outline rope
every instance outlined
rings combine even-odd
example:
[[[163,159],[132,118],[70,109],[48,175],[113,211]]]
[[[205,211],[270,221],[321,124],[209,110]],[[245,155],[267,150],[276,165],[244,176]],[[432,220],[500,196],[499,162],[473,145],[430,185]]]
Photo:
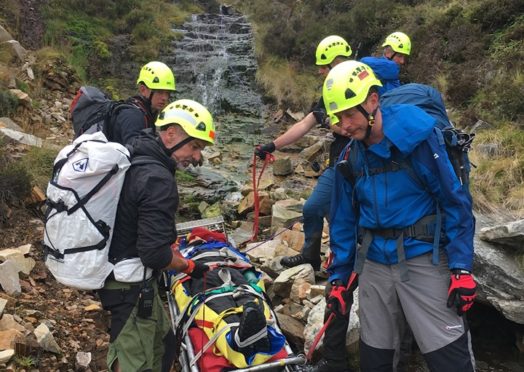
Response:
[[[319,342],[335,315],[334,313],[331,313],[321,329],[320,330],[315,337],[311,346],[308,351],[306,358],[309,361],[313,360],[312,359],[313,354]],[[352,272],[347,284],[346,289],[347,291],[351,288],[358,276],[356,272]],[[348,312],[349,314],[351,307],[350,309],[349,307]]]
[[[273,162],[275,158],[270,152],[266,152],[264,162],[257,180],[256,175],[256,164],[257,156],[254,152],[253,156],[252,179],[253,186],[254,200],[254,215],[253,234],[250,241],[255,241],[257,238],[259,230],[259,216],[260,210],[258,190],[258,186],[263,173],[268,164]]]

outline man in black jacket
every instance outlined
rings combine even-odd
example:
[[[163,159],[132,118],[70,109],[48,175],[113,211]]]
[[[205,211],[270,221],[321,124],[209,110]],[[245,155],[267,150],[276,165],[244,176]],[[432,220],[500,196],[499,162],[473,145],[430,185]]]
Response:
[[[99,293],[104,309],[111,311],[110,344],[107,359],[110,371],[169,371],[174,359],[174,334],[158,293],[156,279],[162,270],[174,270],[196,277],[201,277],[208,269],[207,265],[182,258],[173,244],[176,240],[175,215],[179,201],[175,175],[177,166],[185,167],[201,160],[201,152],[205,146],[213,144],[215,135],[213,120],[207,109],[195,101],[179,100],[168,105],[161,113],[155,124],[159,133],[146,129],[133,142],[132,164],[126,175],[119,202],[109,257],[116,267]]]
[[[158,114],[166,107],[169,101],[171,93],[175,91],[175,78],[171,69],[162,62],[152,61],[143,66],[138,76],[137,83],[139,94],[128,99],[127,102],[135,106],[137,109],[124,109],[119,111],[112,124],[110,140],[118,142],[124,145],[132,142],[133,139],[137,137],[141,130],[147,128],[154,128],[154,124]]]

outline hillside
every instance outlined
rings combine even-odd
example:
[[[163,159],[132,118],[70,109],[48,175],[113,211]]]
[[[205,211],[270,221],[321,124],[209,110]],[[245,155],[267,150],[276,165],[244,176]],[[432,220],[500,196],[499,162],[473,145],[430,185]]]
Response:
[[[6,36],[0,32],[0,118],[11,118],[24,132],[46,139],[46,146],[39,148],[14,143],[0,137],[0,249],[34,243],[29,256],[37,262],[34,272],[23,278],[24,294],[19,302],[11,301],[5,311],[19,314],[28,325],[44,314],[53,316],[50,326],[60,329],[57,342],[64,352],[58,357],[45,353],[39,356],[39,370],[74,370],[76,351],[94,350],[92,368],[103,371],[108,339],[105,330],[108,321],[102,311],[93,307],[94,296],[65,289],[46,277],[38,244],[41,237],[42,200],[34,192],[34,185],[45,191],[57,148],[72,137],[68,116],[69,103],[80,84],[96,84],[120,99],[133,91],[136,68],[146,60],[158,58],[163,48],[180,35],[170,32],[171,24],[182,24],[191,13],[218,9],[218,1],[179,1],[153,0],[146,3],[133,0],[118,1],[92,0],[0,0],[0,25],[25,51],[20,54],[5,43]],[[254,26],[259,71],[257,77],[270,110],[307,110],[318,95],[319,82],[314,65],[314,50],[319,40],[329,34],[339,34],[349,40],[359,57],[378,53],[383,36],[400,28],[413,38],[414,52],[402,76],[404,82],[416,81],[435,85],[443,94],[452,119],[459,127],[469,130],[476,128],[477,133],[471,158],[476,167],[472,173],[472,188],[477,211],[503,210],[516,218],[524,218],[524,43],[524,2],[517,0],[420,1],[355,0],[345,1],[236,0],[227,2],[247,14]],[[15,361],[18,368],[32,369],[31,359]]]

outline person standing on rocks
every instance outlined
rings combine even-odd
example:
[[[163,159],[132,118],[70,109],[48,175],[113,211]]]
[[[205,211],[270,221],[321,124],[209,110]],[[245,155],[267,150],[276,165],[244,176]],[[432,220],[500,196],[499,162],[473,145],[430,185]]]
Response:
[[[175,78],[173,72],[166,64],[157,61],[153,61],[144,65],[141,69],[137,80],[138,94],[128,99],[127,102],[135,106],[138,109],[125,109],[120,111],[116,117],[111,129],[111,139],[124,145],[130,143],[137,137],[141,130],[148,128],[154,128],[157,116],[167,105],[171,95],[175,90]]]
[[[360,61],[366,64],[372,68],[376,76],[382,82],[382,87],[377,88],[380,96],[384,93],[401,85],[399,80],[400,68],[406,63],[408,58],[411,53],[411,40],[404,32],[394,32],[387,37],[382,45],[383,49],[383,55],[380,57],[373,57],[371,56],[362,58]]]
[[[281,263],[287,267],[293,267],[301,264],[310,263],[316,271],[320,270],[321,260],[320,256],[321,240],[324,223],[324,218],[328,216],[331,196],[331,191],[334,172],[333,166],[339,154],[349,141],[347,133],[338,127],[332,127],[334,139],[330,146],[329,165],[320,176],[316,185],[303,208],[303,217],[305,241],[301,254],[282,258]],[[255,152],[259,158],[264,159],[266,155],[296,142],[307,134],[317,123],[324,127],[330,127],[325,112],[324,101],[321,97],[311,112],[272,142],[256,147]],[[352,53],[351,47],[346,40],[339,36],[334,35],[324,38],[318,45],[316,51],[316,64],[319,68],[318,72],[324,78],[333,67],[349,58]]]
[[[314,371],[347,370],[345,342],[354,288],[345,289],[351,272],[358,273],[360,333],[360,369],[364,372],[393,370],[395,350],[399,347],[401,328],[406,320],[431,371],[472,372],[475,366],[471,345],[471,338],[465,316],[476,296],[476,284],[472,276],[474,223],[471,200],[462,187],[453,169],[433,118],[417,107],[410,105],[392,105],[382,109],[379,105],[378,88],[382,85],[369,66],[357,61],[348,61],[337,66],[328,74],[323,87],[323,95],[331,122],[347,131],[354,140],[344,149],[336,168],[330,216],[330,247],[335,257],[329,269],[329,284],[326,311],[335,315],[326,332],[324,342],[324,358],[315,366]]]
[[[170,371],[174,358],[174,333],[158,293],[157,279],[163,270],[175,270],[200,279],[209,268],[206,264],[184,259],[174,244],[176,240],[175,215],[179,202],[175,173],[178,166],[186,167],[200,160],[205,146],[214,144],[215,130],[212,116],[204,106],[192,100],[178,100],[168,105],[160,114],[156,122],[157,132],[150,129],[142,131],[133,143],[134,149],[131,168],[127,171],[118,206],[113,236],[108,257],[115,266],[113,273],[108,277],[103,288],[98,291],[104,309],[111,312],[110,344],[107,357],[108,368],[113,371]]]

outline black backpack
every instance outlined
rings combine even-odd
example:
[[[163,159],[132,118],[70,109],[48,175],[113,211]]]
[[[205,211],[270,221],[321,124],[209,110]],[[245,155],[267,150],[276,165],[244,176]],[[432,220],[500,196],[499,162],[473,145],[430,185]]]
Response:
[[[100,89],[90,86],[82,86],[77,93],[72,102],[70,109],[71,118],[74,131],[76,138],[85,133],[93,133],[99,131],[103,132],[108,140],[112,142],[112,128],[116,117],[121,110],[126,109],[142,109],[136,105],[126,101],[115,101],[108,98]]]

